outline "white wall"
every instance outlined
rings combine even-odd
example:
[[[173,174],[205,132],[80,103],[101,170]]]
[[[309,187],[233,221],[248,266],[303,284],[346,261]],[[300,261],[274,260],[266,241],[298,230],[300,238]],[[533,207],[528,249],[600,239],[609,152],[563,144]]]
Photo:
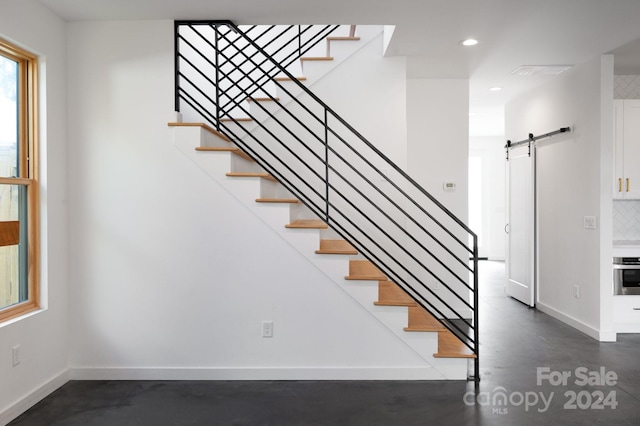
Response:
[[[21,319],[0,325],[0,424],[4,424],[61,384],[65,382],[68,362],[67,286],[68,266],[66,167],[66,56],[65,23],[35,1],[0,1],[0,37],[16,43],[40,56],[41,75],[40,136],[41,164],[41,207],[42,305],[45,309]],[[21,362],[16,368],[12,368],[11,355],[13,345],[21,345]]]
[[[467,218],[467,211],[469,132],[468,121],[469,87],[468,80],[449,79],[407,79],[407,144],[408,172],[420,184],[437,198],[450,210],[465,222]],[[443,182],[455,182],[458,188],[453,192],[444,192]]]
[[[553,315],[596,338],[605,338],[609,326],[600,320],[610,314],[610,302],[606,304],[604,288],[610,289],[611,233],[611,159],[613,62],[610,57],[605,56],[577,66],[562,76],[511,103],[506,106],[506,138],[515,141],[525,139],[529,133],[542,134],[567,126],[572,126],[572,132],[539,142],[537,151],[538,203],[538,308]],[[597,216],[599,230],[583,229],[583,216]],[[580,286],[580,298],[574,298],[574,285]]]
[[[173,145],[172,130],[165,124],[171,119],[173,74],[172,41],[173,22],[103,22],[69,23],[68,28],[69,58],[69,115],[74,118],[70,131],[69,169],[71,237],[71,357],[72,377],[268,378],[353,377],[362,371],[374,378],[377,371],[418,366],[423,361],[367,312],[225,190],[185,158]],[[260,337],[262,320],[274,320],[274,339]]]
[[[406,61],[405,57],[383,57],[381,49],[383,34],[379,34],[324,77],[311,87],[312,91],[338,114],[402,169],[406,171],[407,151],[407,125],[406,118],[407,98]],[[333,42],[332,51],[344,51],[353,47],[346,43],[357,43],[353,42]],[[373,31],[369,28],[364,27],[360,31]],[[310,64],[305,67],[314,66]]]
[[[468,223],[468,169],[469,147],[469,80],[453,79],[407,79],[407,171],[418,183],[464,223]],[[469,254],[462,246],[447,238],[446,234],[435,226],[430,226],[430,230],[453,251],[458,259],[468,258]],[[468,235],[448,217],[439,213],[431,206],[426,206],[447,229],[452,230],[463,243],[467,243]],[[442,286],[436,285],[437,291],[459,314],[470,315],[461,302],[443,290]],[[468,272],[462,265],[457,265],[455,261],[441,253],[440,257],[449,264],[458,276],[466,279]],[[433,271],[460,294],[465,294],[465,290],[449,275],[445,275],[428,265]],[[456,183],[455,191],[445,191],[442,185],[446,182]],[[437,248],[436,244],[430,242],[430,248]]]

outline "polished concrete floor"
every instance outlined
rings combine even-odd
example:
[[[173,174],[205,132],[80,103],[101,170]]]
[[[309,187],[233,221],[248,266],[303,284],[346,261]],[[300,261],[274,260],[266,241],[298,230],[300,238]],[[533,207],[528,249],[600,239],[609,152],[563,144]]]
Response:
[[[477,386],[472,382],[353,381],[281,382],[71,381],[10,424],[12,425],[46,426],[207,425],[439,425],[640,425],[640,335],[620,335],[617,343],[600,343],[538,311],[528,308],[503,294],[504,264],[496,262],[481,262],[481,381]]]

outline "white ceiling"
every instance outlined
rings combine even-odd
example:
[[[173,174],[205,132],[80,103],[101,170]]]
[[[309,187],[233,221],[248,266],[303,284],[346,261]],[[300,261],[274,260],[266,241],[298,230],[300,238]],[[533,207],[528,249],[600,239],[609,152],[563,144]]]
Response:
[[[640,44],[631,42],[640,39],[640,0],[313,0],[45,0],[39,0],[65,20],[227,19],[239,24],[384,24],[397,26],[388,54],[408,56],[408,76],[428,78],[462,78],[470,80],[470,122],[472,135],[502,134],[502,113],[505,102],[554,77],[545,76],[527,77],[508,75],[520,65],[577,65],[604,53],[615,53],[617,74],[640,74]],[[463,48],[458,42],[469,37],[477,38],[481,43],[472,48]],[[501,92],[489,92],[491,86],[503,86]]]

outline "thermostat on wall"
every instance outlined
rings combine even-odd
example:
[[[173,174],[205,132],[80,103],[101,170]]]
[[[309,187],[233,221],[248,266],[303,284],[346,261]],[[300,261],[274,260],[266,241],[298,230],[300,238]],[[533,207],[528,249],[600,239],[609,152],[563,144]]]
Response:
[[[443,190],[446,191],[455,191],[456,187],[456,183],[454,182],[444,182],[443,185]]]

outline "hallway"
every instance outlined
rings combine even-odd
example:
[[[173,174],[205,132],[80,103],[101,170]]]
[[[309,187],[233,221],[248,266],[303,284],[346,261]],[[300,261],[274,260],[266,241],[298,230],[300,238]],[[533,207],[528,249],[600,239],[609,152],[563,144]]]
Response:
[[[636,425],[640,414],[640,369],[638,365],[640,335],[619,335],[617,343],[600,343],[545,314],[526,307],[503,294],[504,263],[482,261],[480,265],[480,286],[481,382],[476,390],[473,382],[337,381],[308,382],[116,381],[105,382],[77,381],[68,383],[11,424],[31,426],[176,425],[454,425]]]

